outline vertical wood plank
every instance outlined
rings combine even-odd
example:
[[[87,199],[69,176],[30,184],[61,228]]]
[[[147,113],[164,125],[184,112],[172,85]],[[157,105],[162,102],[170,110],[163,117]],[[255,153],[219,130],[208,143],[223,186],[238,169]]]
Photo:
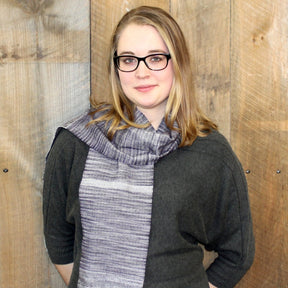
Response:
[[[247,176],[248,180],[256,241],[256,255],[254,263],[250,271],[237,287],[261,287],[265,288],[280,287],[287,287],[288,279],[288,211],[287,207],[288,193],[288,179],[287,175],[288,167],[288,60],[288,0],[271,0],[241,1],[232,1],[232,61],[231,65],[232,75],[232,103],[231,107],[232,119],[232,132],[231,137],[232,143],[240,158],[245,169],[250,172]]]
[[[92,0],[91,3],[91,92],[98,102],[105,101],[110,101],[108,76],[107,71],[107,61],[108,57],[107,52],[111,35],[114,28],[122,16],[128,11],[138,6],[142,5],[157,6],[169,11],[169,0],[127,0],[115,1],[111,0],[105,1],[100,1]]]
[[[53,1],[49,0],[39,1],[20,1],[0,0],[0,95],[1,99],[0,114],[0,133],[1,137],[0,150],[0,287],[7,288],[40,287],[64,287],[63,282],[48,259],[44,245],[42,221],[42,177],[46,153],[50,145],[57,126],[89,107],[89,86],[90,81],[89,54],[89,1],[71,0]]]
[[[186,37],[190,50],[191,57],[194,64],[195,90],[202,108],[219,126],[221,132],[229,139],[230,137],[230,59],[229,55],[230,47],[230,0],[206,0],[184,1],[171,0],[171,12],[180,25]]]

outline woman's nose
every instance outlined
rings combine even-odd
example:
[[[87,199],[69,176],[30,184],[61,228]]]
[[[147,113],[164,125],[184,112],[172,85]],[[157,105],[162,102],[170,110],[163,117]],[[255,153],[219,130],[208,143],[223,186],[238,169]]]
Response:
[[[150,75],[150,70],[146,65],[144,61],[140,61],[138,66],[136,70],[136,76],[141,78],[146,77]]]

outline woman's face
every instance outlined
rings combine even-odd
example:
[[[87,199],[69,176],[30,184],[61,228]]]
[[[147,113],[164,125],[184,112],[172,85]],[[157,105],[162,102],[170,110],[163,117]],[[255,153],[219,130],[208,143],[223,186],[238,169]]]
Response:
[[[160,71],[153,71],[147,68],[143,61],[140,61],[138,68],[132,72],[123,72],[119,70],[119,76],[122,88],[127,98],[135,104],[138,108],[148,119],[154,127],[153,122],[158,126],[164,116],[165,108],[170,90],[173,82],[174,74],[171,60],[169,60],[166,68]],[[117,50],[117,56],[125,55],[141,57],[144,57],[151,54],[170,54],[163,40],[160,35],[154,27],[146,25],[129,24],[122,32],[119,39]]]

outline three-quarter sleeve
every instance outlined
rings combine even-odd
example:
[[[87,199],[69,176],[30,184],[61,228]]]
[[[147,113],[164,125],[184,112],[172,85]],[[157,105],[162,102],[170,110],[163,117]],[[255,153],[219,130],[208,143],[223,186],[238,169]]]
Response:
[[[47,250],[52,262],[56,264],[67,264],[73,262],[73,252],[75,228],[73,224],[69,223],[66,216],[67,199],[70,171],[71,171],[70,162],[67,158],[67,152],[65,151],[67,142],[64,133],[60,133],[56,138],[46,160],[46,164],[44,176],[43,197],[44,234]]]
[[[228,165],[223,168],[219,176],[221,180],[217,188],[221,191],[219,194],[218,203],[214,213],[213,228],[209,235],[212,240],[208,248],[212,248],[217,252],[219,256],[207,271],[209,281],[217,287],[222,288],[227,288],[234,287],[240,280],[251,266],[254,258],[254,240],[251,215],[249,203],[247,185],[244,173],[241,165],[235,155]]]
[[[60,128],[57,132],[52,146],[47,156],[44,176],[43,199],[44,234],[47,250],[53,264],[65,264],[72,263],[76,257],[78,262],[80,255],[82,234],[80,210],[79,195],[79,189],[87,157],[90,147],[83,142],[69,131],[65,129]]]

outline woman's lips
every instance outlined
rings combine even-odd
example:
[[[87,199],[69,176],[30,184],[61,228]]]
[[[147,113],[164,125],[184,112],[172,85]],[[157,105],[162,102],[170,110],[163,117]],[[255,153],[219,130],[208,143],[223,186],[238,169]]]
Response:
[[[142,86],[137,86],[134,88],[138,91],[143,93],[148,92],[154,89],[157,85],[140,85]]]

